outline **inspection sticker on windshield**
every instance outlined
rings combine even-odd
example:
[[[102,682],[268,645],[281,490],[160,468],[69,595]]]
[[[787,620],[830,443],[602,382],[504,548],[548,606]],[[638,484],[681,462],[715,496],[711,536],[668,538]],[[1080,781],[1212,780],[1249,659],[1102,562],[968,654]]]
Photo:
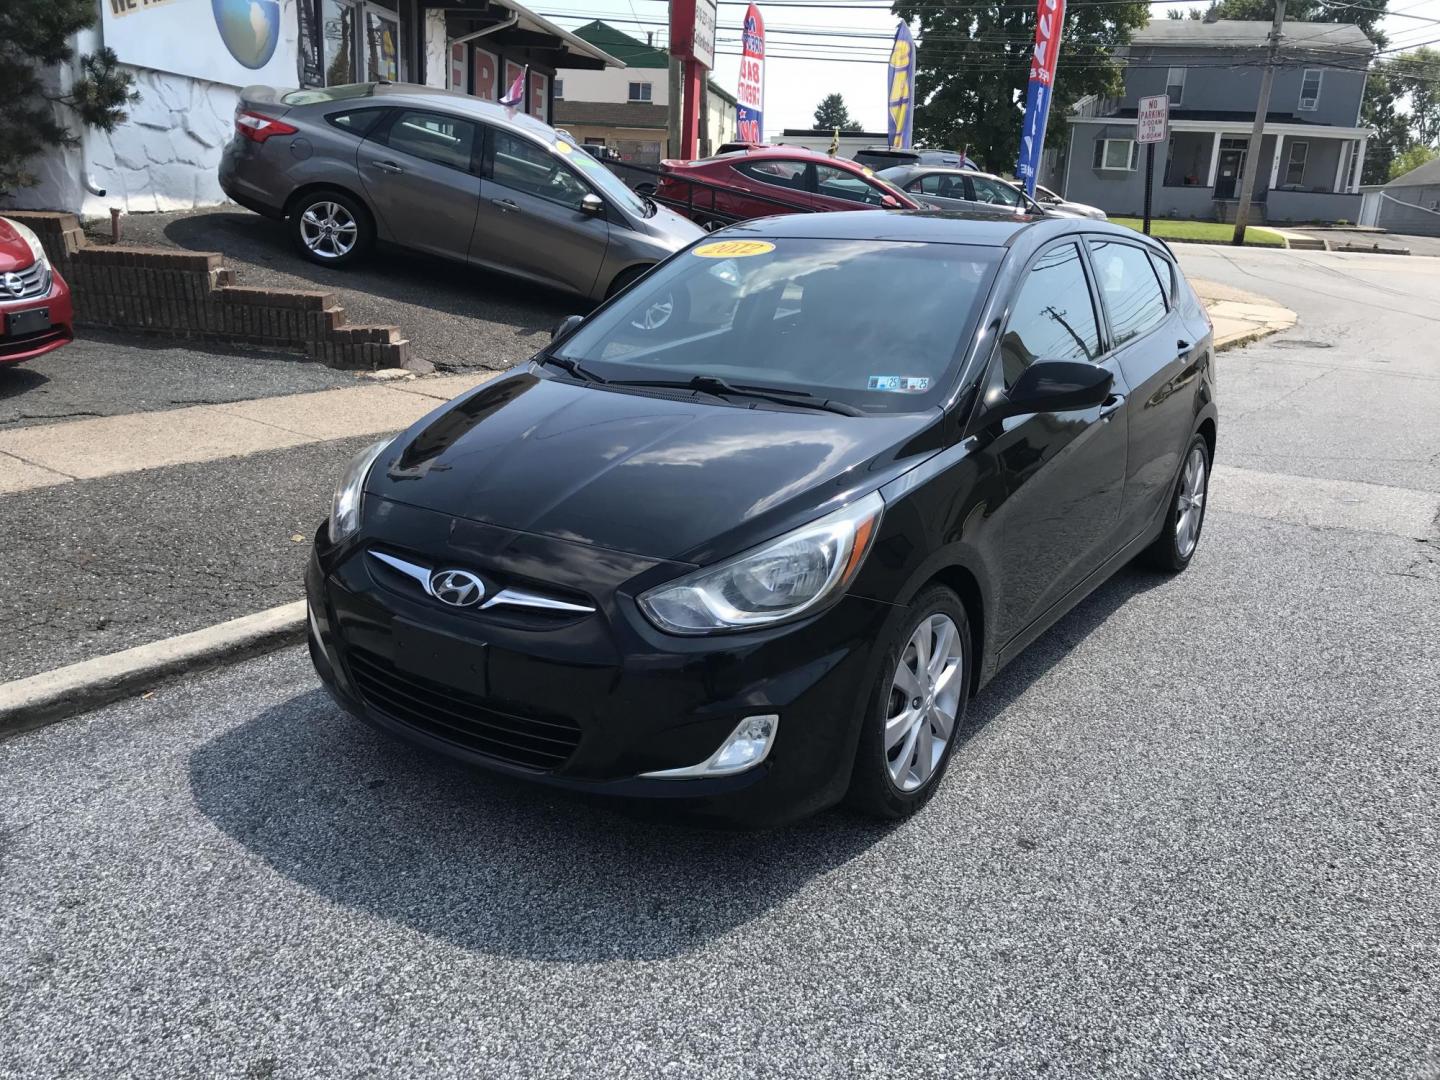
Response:
[[[694,255],[705,258],[738,258],[765,254],[775,250],[775,245],[769,242],[754,240],[731,240],[702,245],[692,250]]]
[[[873,375],[868,378],[867,390],[903,393],[918,393],[927,391],[931,381],[929,377],[916,377],[881,375]]]
[[[562,154],[568,154],[572,152],[572,148],[570,144],[563,140],[556,140],[553,144],[553,148],[558,152]]]

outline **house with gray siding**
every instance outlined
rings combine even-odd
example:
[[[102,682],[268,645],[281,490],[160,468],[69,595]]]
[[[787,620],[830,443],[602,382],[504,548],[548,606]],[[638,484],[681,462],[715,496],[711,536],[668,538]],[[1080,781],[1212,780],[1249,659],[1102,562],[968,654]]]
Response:
[[[1361,107],[1372,44],[1357,25],[1331,23],[1286,23],[1258,162],[1249,162],[1248,146],[1271,29],[1270,22],[1159,19],[1136,33],[1124,56],[1124,94],[1118,99],[1084,99],[1070,118],[1070,136],[1062,180],[1066,198],[1101,207],[1111,214],[1138,215],[1144,210],[1144,150],[1134,141],[1139,98],[1164,94],[1170,101],[1169,140],[1157,146],[1152,198],[1153,216],[1231,221],[1246,171],[1256,169],[1251,221],[1279,223],[1357,221],[1360,211],[1359,183],[1367,144],[1375,130],[1361,126]]]
[[[1436,158],[1382,185],[1365,186],[1362,190],[1363,204],[1357,224],[1379,227],[1395,233],[1440,236],[1440,158]]]

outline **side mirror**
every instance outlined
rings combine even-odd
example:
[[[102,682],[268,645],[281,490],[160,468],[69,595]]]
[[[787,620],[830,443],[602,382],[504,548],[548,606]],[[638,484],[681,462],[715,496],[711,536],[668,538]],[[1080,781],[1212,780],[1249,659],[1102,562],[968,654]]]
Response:
[[[1103,404],[1110,395],[1114,377],[1112,372],[1095,364],[1072,361],[1036,361],[1028,366],[1009,390],[996,396],[988,405],[985,420],[992,422],[1014,416],[1042,412],[1062,412],[1089,409]]]
[[[901,202],[892,195],[884,194],[881,199],[880,205],[884,208],[889,209],[898,209],[902,208]]]
[[[581,211],[590,216],[599,216],[603,214],[604,210],[604,202],[599,196],[593,193],[588,193],[582,197],[581,204]]]
[[[552,330],[550,342],[554,343],[570,335],[583,321],[583,317],[579,315],[570,315],[564,319]]]

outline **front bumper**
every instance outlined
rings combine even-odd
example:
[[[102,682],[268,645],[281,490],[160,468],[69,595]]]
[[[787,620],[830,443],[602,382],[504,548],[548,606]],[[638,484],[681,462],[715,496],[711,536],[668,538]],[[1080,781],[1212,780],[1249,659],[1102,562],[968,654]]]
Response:
[[[836,803],[848,786],[861,717],[877,675],[876,643],[894,607],[850,596],[809,620],[755,633],[701,638],[674,638],[650,628],[621,588],[598,588],[595,613],[538,626],[521,618],[467,609],[455,613],[407,582],[391,579],[368,552],[376,542],[364,539],[345,550],[329,550],[322,526],[307,574],[311,654],[318,672],[340,705],[369,724],[454,758],[519,777],[595,794],[681,801],[686,812],[752,826],[777,824]],[[438,550],[431,563],[470,569],[489,579],[511,577],[519,566],[544,565],[553,578],[565,579],[567,566],[595,578],[595,549],[546,537],[486,535],[468,551]],[[698,764],[710,756],[743,717],[778,714],[778,732],[766,760],[743,773],[704,778],[648,778],[640,774]],[[621,576],[645,575],[644,560],[605,552]],[[528,582],[530,588],[574,588],[573,581]],[[434,515],[404,507],[397,511],[412,523]],[[505,533],[466,523],[469,532]]]
[[[69,288],[60,273],[51,266],[51,286],[46,294],[25,299],[0,301],[0,320],[5,320],[9,315],[47,308],[50,326],[38,332],[9,335],[4,324],[0,322],[0,366],[26,361],[57,349],[73,340],[73,308]]]

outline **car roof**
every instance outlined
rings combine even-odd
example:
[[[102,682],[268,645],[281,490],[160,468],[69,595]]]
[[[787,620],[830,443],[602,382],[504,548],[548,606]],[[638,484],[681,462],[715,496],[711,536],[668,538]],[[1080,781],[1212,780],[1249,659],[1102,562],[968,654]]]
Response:
[[[414,104],[418,106],[438,108],[551,141],[558,134],[554,128],[520,110],[482,99],[464,92],[438,89],[417,84],[380,82],[369,84],[369,92],[328,100],[318,100],[295,105],[298,109],[308,104],[327,105],[383,99],[386,105]]]
[[[1006,246],[1020,230],[1035,224],[1072,219],[1061,219],[1022,215],[1002,218],[981,213],[925,211],[878,211],[870,210],[791,214],[748,220],[726,228],[725,235],[751,234],[767,237],[881,240]]]
[[[747,235],[769,238],[799,238],[964,244],[1009,248],[1023,235],[1038,245],[1073,233],[1120,237],[1165,254],[1165,246],[1158,241],[1128,228],[1090,219],[1022,214],[1000,217],[971,211],[897,210],[872,210],[790,214],[747,220],[725,228],[722,235],[731,238]]]

